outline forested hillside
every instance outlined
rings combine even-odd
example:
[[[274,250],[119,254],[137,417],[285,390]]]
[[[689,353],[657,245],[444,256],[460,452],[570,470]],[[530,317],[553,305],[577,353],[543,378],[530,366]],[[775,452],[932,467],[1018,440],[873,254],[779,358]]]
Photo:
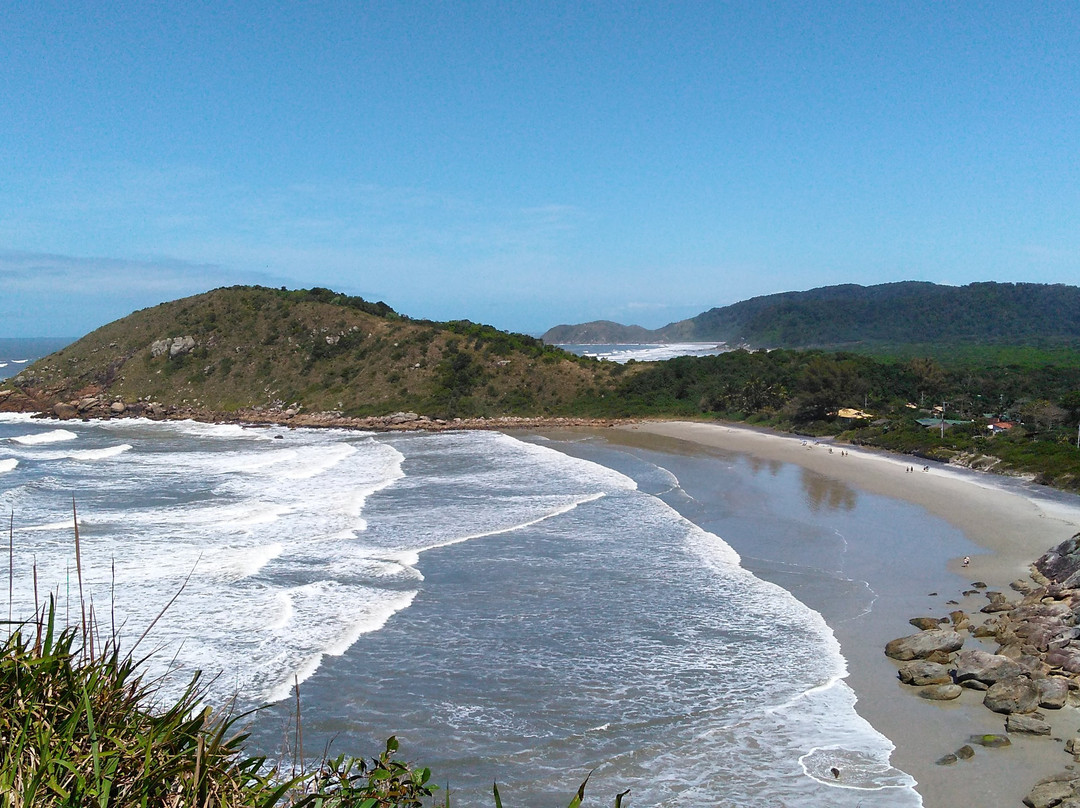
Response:
[[[904,282],[871,286],[843,285],[757,297],[725,307],[711,309],[696,316],[649,332],[627,331],[619,341],[673,342],[688,341],[717,342],[761,348],[845,347],[851,349],[888,350],[902,345],[960,343],[1027,345],[1080,344],[1080,287],[1062,285],[994,283],[990,282],[954,287],[924,282]],[[560,326],[544,335],[546,341],[561,343],[587,342],[595,323],[578,326]],[[611,337],[617,332],[609,327],[606,332]]]

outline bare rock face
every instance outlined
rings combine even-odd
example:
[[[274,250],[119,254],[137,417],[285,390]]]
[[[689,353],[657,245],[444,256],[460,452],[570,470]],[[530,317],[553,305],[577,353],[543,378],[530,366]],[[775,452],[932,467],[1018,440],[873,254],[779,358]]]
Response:
[[[66,403],[58,403],[53,406],[53,412],[56,417],[61,420],[70,420],[79,416],[79,412],[76,406]]]
[[[886,655],[896,660],[905,661],[916,659],[924,659],[937,652],[949,653],[960,649],[963,644],[963,639],[957,632],[947,629],[931,629],[917,634],[895,639],[887,644],[885,650]]]
[[[1050,550],[1037,560],[1034,565],[1037,571],[1051,583],[1070,588],[1080,588],[1080,532]]]
[[[1038,688],[1032,680],[1026,677],[1017,677],[996,682],[988,689],[984,698],[984,705],[992,711],[1005,714],[1034,712],[1039,704],[1039,697]]]
[[[170,358],[190,352],[195,346],[195,340],[190,336],[175,337],[169,349],[169,354]]]
[[[152,358],[157,358],[166,354],[171,358],[190,352],[196,345],[194,338],[191,336],[177,336],[179,337],[161,339],[153,342],[150,349]]]

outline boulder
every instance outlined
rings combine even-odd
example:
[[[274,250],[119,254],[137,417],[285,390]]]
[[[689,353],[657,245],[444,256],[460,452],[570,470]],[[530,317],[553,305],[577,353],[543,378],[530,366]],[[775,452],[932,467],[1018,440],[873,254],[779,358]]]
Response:
[[[955,657],[955,682],[960,683],[974,679],[989,685],[1001,680],[1014,678],[1020,675],[1023,670],[1019,663],[1005,656],[993,654],[980,650],[973,649],[960,651]]]
[[[980,611],[984,613],[993,613],[1009,611],[1016,605],[1007,599],[1003,593],[997,592],[987,592],[986,594],[990,601],[988,605],[984,606]]]
[[[1080,784],[1077,780],[1078,776],[1075,772],[1064,772],[1042,779],[1022,801],[1029,808],[1053,808],[1058,805],[1076,795],[1076,787]]]
[[[1051,734],[1052,729],[1049,723],[1030,715],[1011,714],[1007,716],[1006,725],[1006,731],[1010,733],[1018,733],[1047,736]]]
[[[1066,752],[1075,756],[1080,754],[1080,737],[1075,736],[1066,741],[1065,748]]]
[[[996,734],[984,734],[980,735],[971,735],[967,741],[971,744],[976,744],[988,748],[998,748],[1012,745],[1011,741],[1006,735]]]
[[[909,619],[909,623],[920,630],[927,630],[939,628],[944,621],[942,619],[930,617],[917,617]]]
[[[125,403],[122,401],[114,401],[110,406],[110,412],[117,415],[122,414],[126,411],[127,408]]]
[[[1068,697],[1069,690],[1068,681],[1061,677],[1049,677],[1036,680],[1036,684],[1039,696],[1039,707],[1047,709],[1060,709],[1064,707]]]
[[[61,420],[67,420],[77,418],[79,414],[77,407],[68,403],[56,403],[52,409],[54,415]]]
[[[171,342],[169,339],[163,339],[161,340],[155,340],[151,345],[151,354],[152,358],[157,358],[168,353]]]
[[[984,705],[992,711],[1005,714],[1020,713],[1030,713],[1037,709],[1039,702],[1038,689],[1032,680],[1026,677],[1017,677],[1012,679],[1000,680],[989,687],[984,698]]]
[[[887,656],[902,661],[907,661],[915,659],[924,659],[939,651],[946,653],[958,650],[963,644],[963,639],[957,632],[947,629],[932,629],[913,635],[892,640],[886,645],[885,652]]]
[[[956,753],[957,757],[965,760],[973,758],[975,753],[973,748],[969,745],[964,745],[957,750]]]
[[[919,691],[918,695],[922,698],[930,700],[937,700],[941,701],[950,700],[957,698],[961,695],[963,688],[955,684],[938,684],[924,687]]]
[[[1080,650],[1072,648],[1065,648],[1049,651],[1044,658],[1046,664],[1053,668],[1061,668],[1067,672],[1076,674],[1080,672]]]
[[[1075,588],[1080,586],[1080,532],[1071,538],[1065,541],[1048,551],[1034,563],[1035,569],[1051,583],[1060,585],[1067,588]]]
[[[916,686],[947,684],[952,682],[948,666],[926,660],[913,660],[900,666],[898,674],[901,681],[905,684]]]
[[[935,761],[936,765],[952,765],[958,762],[958,757],[954,754],[950,753],[943,756]]]
[[[194,338],[190,336],[181,336],[173,339],[169,349],[169,357],[171,358],[188,353],[194,348],[196,344]]]

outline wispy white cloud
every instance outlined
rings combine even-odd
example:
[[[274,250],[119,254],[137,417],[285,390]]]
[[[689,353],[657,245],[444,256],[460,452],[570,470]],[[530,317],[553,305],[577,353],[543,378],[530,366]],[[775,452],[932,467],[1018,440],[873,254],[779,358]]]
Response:
[[[239,283],[274,284],[273,276],[228,271],[219,266],[166,259],[147,261],[9,251],[0,251],[0,319],[3,336],[77,336],[138,309],[204,291],[218,286]]]

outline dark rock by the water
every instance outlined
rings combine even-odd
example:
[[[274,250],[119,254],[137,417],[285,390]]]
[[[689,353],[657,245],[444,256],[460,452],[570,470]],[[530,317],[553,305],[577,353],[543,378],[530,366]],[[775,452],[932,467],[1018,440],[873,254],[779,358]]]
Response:
[[[885,654],[892,658],[903,661],[908,661],[914,659],[924,659],[937,651],[950,652],[958,650],[963,644],[963,638],[954,631],[947,629],[932,629],[913,635],[892,640],[886,645]]]
[[[957,750],[955,754],[956,754],[958,758],[967,760],[973,758],[975,753],[974,749],[969,745],[964,745]]]
[[[967,742],[989,748],[998,748],[1012,745],[1011,741],[1006,735],[996,734],[984,734],[980,735],[971,735]]]
[[[947,684],[953,681],[948,667],[939,663],[923,660],[913,660],[900,666],[898,674],[901,681],[905,684],[916,686]]]
[[[958,757],[954,754],[950,753],[943,756],[935,761],[936,765],[952,765],[958,762]]]
[[[995,683],[988,689],[984,698],[984,705],[992,711],[1005,714],[1020,713],[1030,713],[1037,709],[1039,702],[1038,688],[1031,679],[1024,677],[1016,677],[1011,679],[1002,680]]]
[[[943,619],[931,617],[916,617],[910,619],[908,623],[921,630],[927,630],[939,628],[943,622],[948,622]]]

